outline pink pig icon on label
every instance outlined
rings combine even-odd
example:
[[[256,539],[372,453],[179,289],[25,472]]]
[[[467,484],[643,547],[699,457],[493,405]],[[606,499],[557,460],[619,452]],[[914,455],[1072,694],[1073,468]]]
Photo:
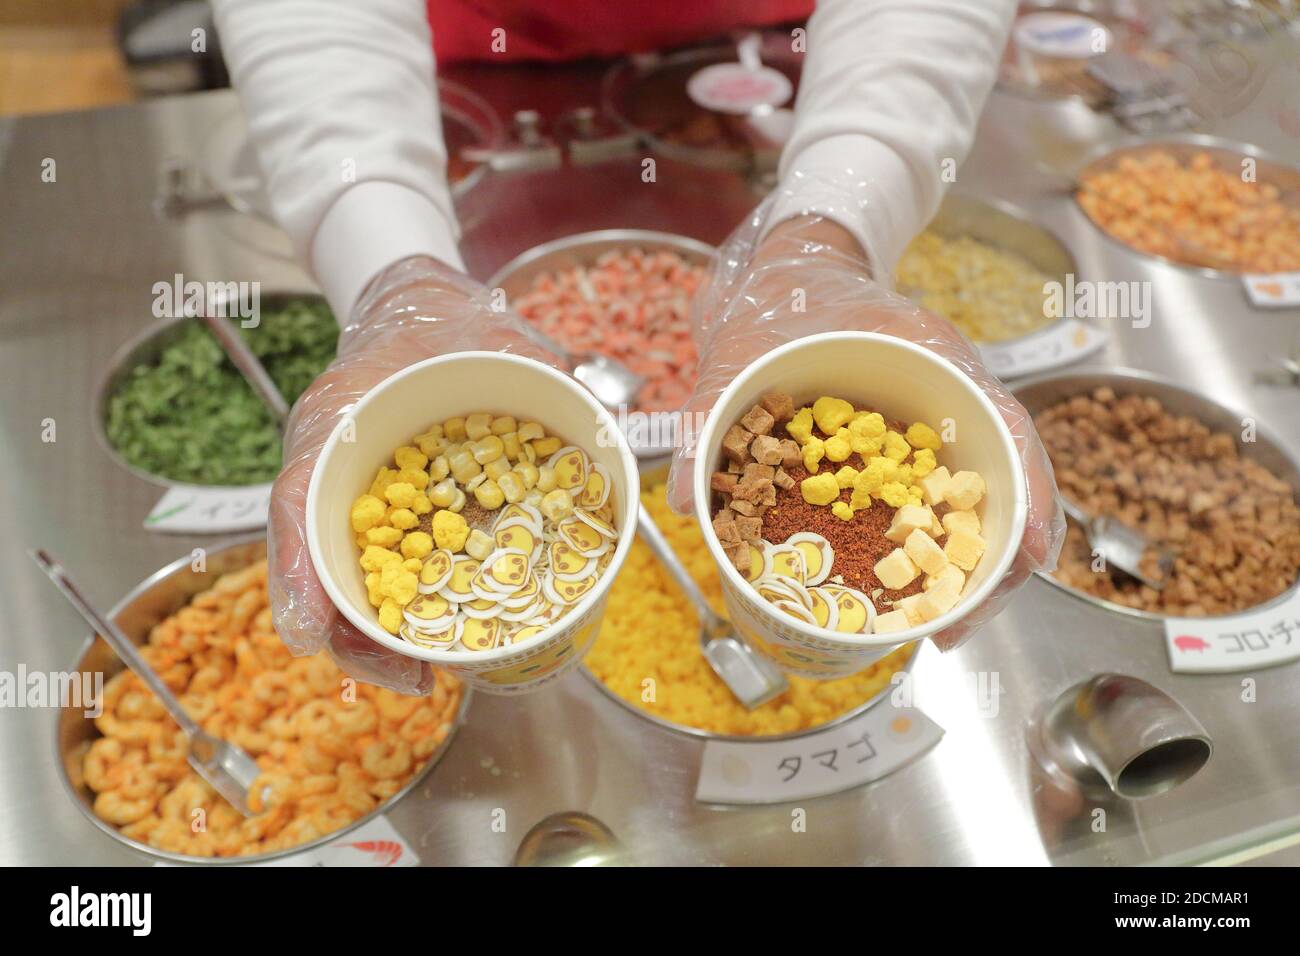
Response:
[[[1184,652],[1191,651],[1201,652],[1211,648],[1211,644],[1200,637],[1189,635],[1181,635],[1174,638],[1173,643],[1179,650]]]

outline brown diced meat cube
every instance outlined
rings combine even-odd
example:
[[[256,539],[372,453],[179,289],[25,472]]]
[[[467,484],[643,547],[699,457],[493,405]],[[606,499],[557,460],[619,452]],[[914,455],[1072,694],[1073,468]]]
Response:
[[[729,495],[733,493],[739,479],[736,474],[724,472],[716,472],[711,475],[711,489],[716,492]]]
[[[786,393],[773,391],[766,394],[760,399],[761,405],[776,422],[784,422],[790,420],[794,413],[794,403],[792,397]]]
[[[715,516],[713,522],[713,528],[720,542],[724,547],[742,541],[736,523],[735,514],[729,509],[724,509]]]
[[[727,459],[725,469],[726,473],[740,475],[743,471],[743,464]]]
[[[734,498],[757,504],[767,503],[765,499],[769,491],[774,493],[774,488],[771,479],[754,476],[741,479],[734,493]]]
[[[742,540],[747,541],[755,541],[761,538],[762,526],[762,522],[761,518],[755,517],[740,517],[735,520],[736,529]]]
[[[782,468],[778,468],[773,479],[776,486],[784,490],[790,490],[795,484],[795,480]]]
[[[775,423],[773,417],[761,405],[754,405],[741,419],[739,424],[755,435],[768,435]]]
[[[757,504],[763,507],[772,507],[776,505],[777,501],[776,488],[772,482],[768,482],[765,487],[762,496]]]
[[[782,457],[779,440],[769,435],[759,435],[754,438],[750,446],[750,452],[758,463],[769,466],[774,466],[780,464]]]
[[[750,569],[751,563],[751,557],[749,545],[743,542],[741,544],[729,546],[724,549],[732,563],[742,575],[747,575]]]
[[[730,503],[730,507],[736,515],[752,517],[758,514],[758,507],[753,503],[739,499],[733,499]]]
[[[780,464],[787,469],[792,469],[802,464],[802,452],[798,444],[793,439],[784,439],[779,442],[782,458]]]
[[[733,425],[724,436],[722,446],[725,456],[735,463],[742,464],[749,460],[748,446],[753,436],[748,430],[740,425]]]
[[[745,466],[742,476],[742,480],[758,478],[759,479],[770,480],[774,478],[776,469],[772,466],[755,462],[751,462]]]

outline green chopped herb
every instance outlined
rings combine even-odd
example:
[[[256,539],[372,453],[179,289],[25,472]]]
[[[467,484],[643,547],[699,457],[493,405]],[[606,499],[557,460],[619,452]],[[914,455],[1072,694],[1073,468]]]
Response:
[[[173,480],[210,485],[245,485],[273,480],[281,466],[281,437],[272,417],[204,325],[196,320],[186,323],[176,339],[164,349],[156,362],[134,367],[109,400],[106,431],[111,444],[133,467]],[[240,330],[288,402],[292,403],[327,366],[336,353],[339,326],[326,304],[298,299],[279,309],[263,308],[258,327]]]

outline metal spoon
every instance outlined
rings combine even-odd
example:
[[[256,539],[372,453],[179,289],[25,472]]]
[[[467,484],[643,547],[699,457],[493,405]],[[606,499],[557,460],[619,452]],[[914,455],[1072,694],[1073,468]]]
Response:
[[[596,352],[574,352],[528,323],[527,330],[529,335],[558,358],[569,369],[576,379],[583,383],[602,404],[614,410],[632,407],[645,383],[645,378],[633,372],[617,360]]]
[[[244,816],[255,816],[247,803],[247,792],[262,771],[254,759],[240,747],[205,732],[186,712],[171,690],[140,654],[135,644],[112,622],[102,615],[87,601],[59,563],[40,549],[29,552],[32,558],[96,633],[100,635],[135,674],[143,680],[187,736],[189,743],[188,762],[220,795]]]
[[[232,322],[210,310],[203,310],[202,319],[230,359],[272,414],[280,430],[284,430],[290,410],[288,403],[275,385],[269,374]]]
[[[713,670],[729,688],[742,705],[752,710],[788,690],[787,678],[771,661],[757,653],[738,636],[729,622],[713,611],[707,600],[657,527],[645,506],[641,504],[637,531],[696,608],[701,624],[700,641],[703,653]]]
[[[1164,588],[1173,567],[1175,556],[1173,552],[1165,548],[1156,549],[1142,533],[1111,517],[1103,516],[1091,517],[1065,496],[1061,496],[1064,512],[1083,529],[1091,550],[1102,557],[1108,566],[1113,566],[1158,591]],[[1141,557],[1150,550],[1157,550],[1157,564],[1162,574],[1162,578],[1152,578],[1141,570]]]

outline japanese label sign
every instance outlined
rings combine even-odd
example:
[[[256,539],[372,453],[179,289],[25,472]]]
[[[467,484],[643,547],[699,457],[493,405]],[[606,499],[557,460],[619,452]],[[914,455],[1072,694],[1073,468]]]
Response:
[[[1098,328],[1074,319],[1066,319],[1056,323],[1043,332],[1008,342],[983,344],[980,348],[981,356],[990,369],[999,377],[1008,378],[1046,371],[1080,360],[1103,347],[1106,341],[1106,333]]]
[[[1300,658],[1300,592],[1293,591],[1287,599],[1263,609],[1221,618],[1167,618],[1164,623],[1171,668],[1174,672],[1195,673],[1229,672],[1256,669]]]
[[[269,483],[247,486],[231,487],[182,486],[170,488],[156,504],[144,521],[146,530],[177,533],[225,533],[256,529],[266,526],[271,488]]]
[[[711,740],[705,746],[696,795],[698,801],[708,803],[747,804],[777,803],[839,792],[884,777],[933,747],[943,736],[942,729],[917,709],[893,706],[886,700],[855,718],[825,730],[785,740],[739,742]]]

